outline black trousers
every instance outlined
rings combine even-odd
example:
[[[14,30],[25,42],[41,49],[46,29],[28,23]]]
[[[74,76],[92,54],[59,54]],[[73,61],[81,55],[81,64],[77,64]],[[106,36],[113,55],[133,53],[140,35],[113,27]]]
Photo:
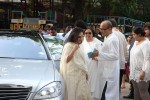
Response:
[[[134,97],[134,88],[132,82],[130,80],[130,95],[133,95]]]
[[[103,90],[101,100],[106,100],[105,95],[105,94],[107,87],[107,82],[106,82]]]
[[[148,89],[150,95],[150,83],[149,85],[149,88]]]

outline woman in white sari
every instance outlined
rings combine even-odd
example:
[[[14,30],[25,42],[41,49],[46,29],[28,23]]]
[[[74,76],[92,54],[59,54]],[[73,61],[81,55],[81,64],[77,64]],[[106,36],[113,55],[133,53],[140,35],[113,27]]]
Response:
[[[91,100],[90,88],[89,87],[87,80],[88,79],[86,67],[84,59],[84,52],[83,54],[82,50],[79,45],[81,44],[84,36],[83,31],[81,28],[74,28],[71,33],[69,37],[67,42],[64,47],[63,50],[61,58],[60,67],[60,72],[64,79],[65,83],[65,96],[64,100]]]
[[[99,95],[102,93],[97,92],[96,88],[97,89],[101,89],[100,88],[99,84],[100,85],[99,81],[97,81],[97,78],[101,79],[99,75],[97,74],[99,74],[101,70],[98,66],[98,61],[93,59],[92,58],[91,56],[92,52],[96,52],[96,50],[100,49],[102,45],[102,42],[96,38],[94,36],[96,35],[92,29],[89,28],[85,30],[85,37],[83,42],[82,43],[82,48],[84,48],[84,52],[86,64],[88,72],[89,79],[88,77],[88,79],[91,91],[92,97],[93,100],[100,100],[101,96]]]

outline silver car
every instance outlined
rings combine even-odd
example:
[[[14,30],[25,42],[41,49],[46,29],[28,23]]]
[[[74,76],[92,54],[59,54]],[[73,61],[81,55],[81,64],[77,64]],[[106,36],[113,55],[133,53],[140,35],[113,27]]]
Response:
[[[46,41],[46,45],[47,44],[49,49],[51,53],[52,58],[53,58],[56,65],[56,67],[58,70],[59,72],[60,66],[60,62],[63,48],[63,40],[59,38],[55,37],[57,36],[44,35],[44,40]]]
[[[43,37],[35,32],[0,32],[0,100],[63,100],[64,98],[64,82],[61,76],[55,66],[55,64],[53,60],[52,61],[51,53],[45,43]]]

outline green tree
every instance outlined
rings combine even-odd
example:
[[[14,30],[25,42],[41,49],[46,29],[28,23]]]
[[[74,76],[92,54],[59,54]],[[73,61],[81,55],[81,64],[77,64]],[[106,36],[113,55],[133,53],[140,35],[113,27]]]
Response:
[[[143,1],[139,0],[110,0],[109,5],[110,3],[110,9],[111,15],[123,16],[132,18],[141,20],[146,21],[150,20],[150,5],[149,7],[150,3],[150,0],[141,0]]]
[[[73,11],[72,10],[73,16],[73,21],[80,19],[84,19],[84,13],[83,15],[84,11],[83,13],[85,5],[85,0],[70,0],[72,1],[71,4],[74,4]]]

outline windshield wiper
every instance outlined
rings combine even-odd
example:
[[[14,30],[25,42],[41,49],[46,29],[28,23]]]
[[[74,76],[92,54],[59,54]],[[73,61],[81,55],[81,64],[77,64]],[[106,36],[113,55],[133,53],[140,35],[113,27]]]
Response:
[[[13,59],[17,59],[13,57],[0,57],[1,58],[6,58]]]

